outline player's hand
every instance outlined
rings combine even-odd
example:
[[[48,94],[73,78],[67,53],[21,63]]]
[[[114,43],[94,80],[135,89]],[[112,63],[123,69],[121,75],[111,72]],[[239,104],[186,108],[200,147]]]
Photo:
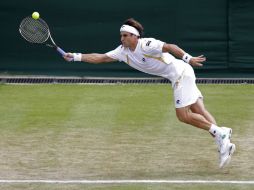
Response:
[[[200,67],[204,65],[202,63],[206,61],[206,57],[203,56],[205,55],[201,55],[197,57],[192,57],[190,60],[189,64],[193,66],[199,66]]]
[[[73,61],[74,58],[73,53],[66,53],[63,57],[66,61],[70,62]]]

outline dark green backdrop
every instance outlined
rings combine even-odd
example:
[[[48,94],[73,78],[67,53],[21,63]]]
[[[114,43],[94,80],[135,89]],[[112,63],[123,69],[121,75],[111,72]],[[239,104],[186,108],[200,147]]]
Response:
[[[148,76],[130,68],[124,63],[113,63],[100,65],[96,65],[81,63],[67,63],[56,53],[52,49],[30,44],[21,38],[18,32],[18,27],[21,20],[35,11],[40,12],[42,18],[46,20],[51,28],[51,32],[57,44],[67,51],[89,53],[95,52],[104,53],[115,48],[120,44],[119,33],[119,29],[123,21],[129,17],[133,17],[141,22],[145,28],[145,37],[153,37],[169,43],[175,43],[191,54],[196,55],[204,54],[208,59],[204,67],[196,69],[197,75],[201,77],[221,76],[224,77],[253,77],[254,67],[254,0],[248,0],[159,0],[155,1],[141,0],[94,0],[90,1],[82,0],[26,0],[22,1],[18,0],[4,0],[0,2],[1,38],[1,55],[0,70],[1,74],[32,74],[55,75],[100,76]]]

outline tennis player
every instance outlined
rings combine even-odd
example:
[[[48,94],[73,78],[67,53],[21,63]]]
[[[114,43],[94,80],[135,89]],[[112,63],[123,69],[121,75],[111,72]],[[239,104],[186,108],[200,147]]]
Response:
[[[196,78],[192,66],[202,66],[202,63],[206,61],[206,58],[202,55],[197,57],[193,57],[177,46],[173,44],[169,44],[153,38],[141,38],[143,33],[143,26],[137,21],[130,17],[120,28],[121,44],[115,49],[104,54],[93,53],[89,54],[73,53],[68,53],[63,57],[67,61],[80,61],[97,64],[118,61],[127,63],[130,66],[142,72],[166,78],[171,81],[174,94],[174,99],[176,115],[180,121],[205,130],[211,133],[217,143],[219,152],[219,167],[222,168],[230,162],[231,156],[235,150],[235,145],[230,142],[232,132],[232,128],[220,127],[218,126],[214,118],[206,109],[203,102],[203,97],[195,82]]]

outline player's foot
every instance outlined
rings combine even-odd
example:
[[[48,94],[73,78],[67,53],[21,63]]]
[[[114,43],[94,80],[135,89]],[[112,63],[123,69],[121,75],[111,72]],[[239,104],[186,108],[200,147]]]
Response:
[[[216,142],[218,146],[218,151],[219,149],[220,154],[224,154],[226,152],[228,148],[228,144],[230,143],[230,139],[232,135],[232,130],[233,129],[224,127],[221,129],[223,129],[222,133],[219,135],[215,137]]]
[[[233,154],[235,150],[236,149],[235,144],[229,142],[229,143],[226,144],[226,149],[224,153],[221,153],[220,151],[220,162],[219,167],[222,168],[226,166],[230,163],[231,159],[231,157]]]
[[[223,130],[228,132],[229,134],[229,139],[233,138],[232,137],[232,129],[227,127],[221,127]]]

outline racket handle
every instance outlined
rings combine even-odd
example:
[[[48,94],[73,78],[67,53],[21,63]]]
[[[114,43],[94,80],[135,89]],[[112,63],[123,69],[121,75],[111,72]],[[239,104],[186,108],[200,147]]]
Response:
[[[59,47],[58,47],[56,48],[59,53],[63,56],[67,53]]]
[[[59,47],[56,48],[59,53],[63,56],[67,55],[66,54],[66,52]],[[73,61],[75,59],[71,58],[70,57],[69,61]]]

